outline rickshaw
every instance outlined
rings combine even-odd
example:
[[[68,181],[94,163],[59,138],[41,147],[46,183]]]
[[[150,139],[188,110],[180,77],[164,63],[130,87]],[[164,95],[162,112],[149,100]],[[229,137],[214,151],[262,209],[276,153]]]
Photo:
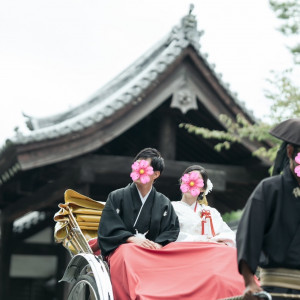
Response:
[[[103,258],[100,252],[97,241],[97,232],[99,223],[105,203],[96,201],[73,190],[69,189],[65,191],[64,197],[65,203],[58,204],[60,209],[53,218],[56,222],[54,233],[55,241],[62,244],[67,249],[71,256],[71,259],[65,271],[61,281],[71,284],[70,291],[67,300],[112,300],[114,299],[109,267],[107,263]],[[267,299],[273,299],[267,292],[261,292],[257,296]],[[242,299],[241,295],[225,299]]]
[[[94,251],[97,241],[97,232],[98,226],[105,203],[98,202],[73,190],[69,189],[64,193],[65,203],[58,204],[60,209],[53,218],[56,222],[54,233],[55,241],[62,244],[67,249],[71,256],[71,259],[67,267],[61,280],[72,284],[67,300],[114,300],[108,266],[102,257],[98,250]]]

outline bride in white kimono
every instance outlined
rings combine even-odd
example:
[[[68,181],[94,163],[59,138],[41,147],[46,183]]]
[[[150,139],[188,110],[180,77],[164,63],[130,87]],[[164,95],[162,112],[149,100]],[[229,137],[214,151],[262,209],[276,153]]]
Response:
[[[206,170],[202,167],[198,165],[194,165],[187,168],[184,172],[180,180],[182,195],[181,201],[173,201],[172,204],[179,219],[180,227],[180,232],[176,242],[196,242],[198,241],[223,243],[234,248],[236,244],[235,238],[235,234],[223,220],[219,212],[215,208],[209,207],[205,196],[212,190],[212,184],[208,177]]]

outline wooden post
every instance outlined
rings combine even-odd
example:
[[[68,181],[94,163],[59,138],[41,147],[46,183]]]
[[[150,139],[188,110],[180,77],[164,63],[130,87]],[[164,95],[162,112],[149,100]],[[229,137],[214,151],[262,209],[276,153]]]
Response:
[[[63,282],[58,282],[63,276],[65,270],[70,259],[70,256],[65,248],[61,245],[59,246],[57,250],[57,262],[56,281],[56,295],[57,299],[66,299],[67,295],[68,295],[69,287],[67,283]]]
[[[173,121],[170,112],[164,112],[166,113],[162,114],[160,127],[159,140],[159,149],[164,159],[173,160],[175,160],[176,156],[176,126]]]
[[[12,240],[12,235],[13,221],[7,221],[2,210],[0,217],[0,228],[1,232],[0,237],[0,271],[1,269],[0,276],[0,299],[10,299],[10,268],[12,248],[11,244]]]

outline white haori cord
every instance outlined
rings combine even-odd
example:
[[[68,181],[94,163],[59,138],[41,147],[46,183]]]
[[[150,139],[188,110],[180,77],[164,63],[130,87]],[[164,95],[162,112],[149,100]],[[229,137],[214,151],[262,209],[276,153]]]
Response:
[[[143,234],[144,233],[139,233],[137,229],[135,229],[136,233],[134,236],[139,238],[142,239],[146,239],[145,235],[149,232],[148,231]],[[142,205],[140,209],[137,217],[134,223],[133,227],[135,226],[137,222],[140,215],[142,209],[146,201],[142,204]]]

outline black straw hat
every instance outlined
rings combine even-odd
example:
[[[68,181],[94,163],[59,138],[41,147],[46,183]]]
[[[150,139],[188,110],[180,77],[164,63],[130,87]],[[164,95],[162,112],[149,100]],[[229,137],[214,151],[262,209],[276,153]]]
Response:
[[[284,121],[273,128],[269,133],[275,137],[288,143],[291,144],[295,145],[300,146],[300,118],[292,118],[294,119],[289,119],[285,121]]]

